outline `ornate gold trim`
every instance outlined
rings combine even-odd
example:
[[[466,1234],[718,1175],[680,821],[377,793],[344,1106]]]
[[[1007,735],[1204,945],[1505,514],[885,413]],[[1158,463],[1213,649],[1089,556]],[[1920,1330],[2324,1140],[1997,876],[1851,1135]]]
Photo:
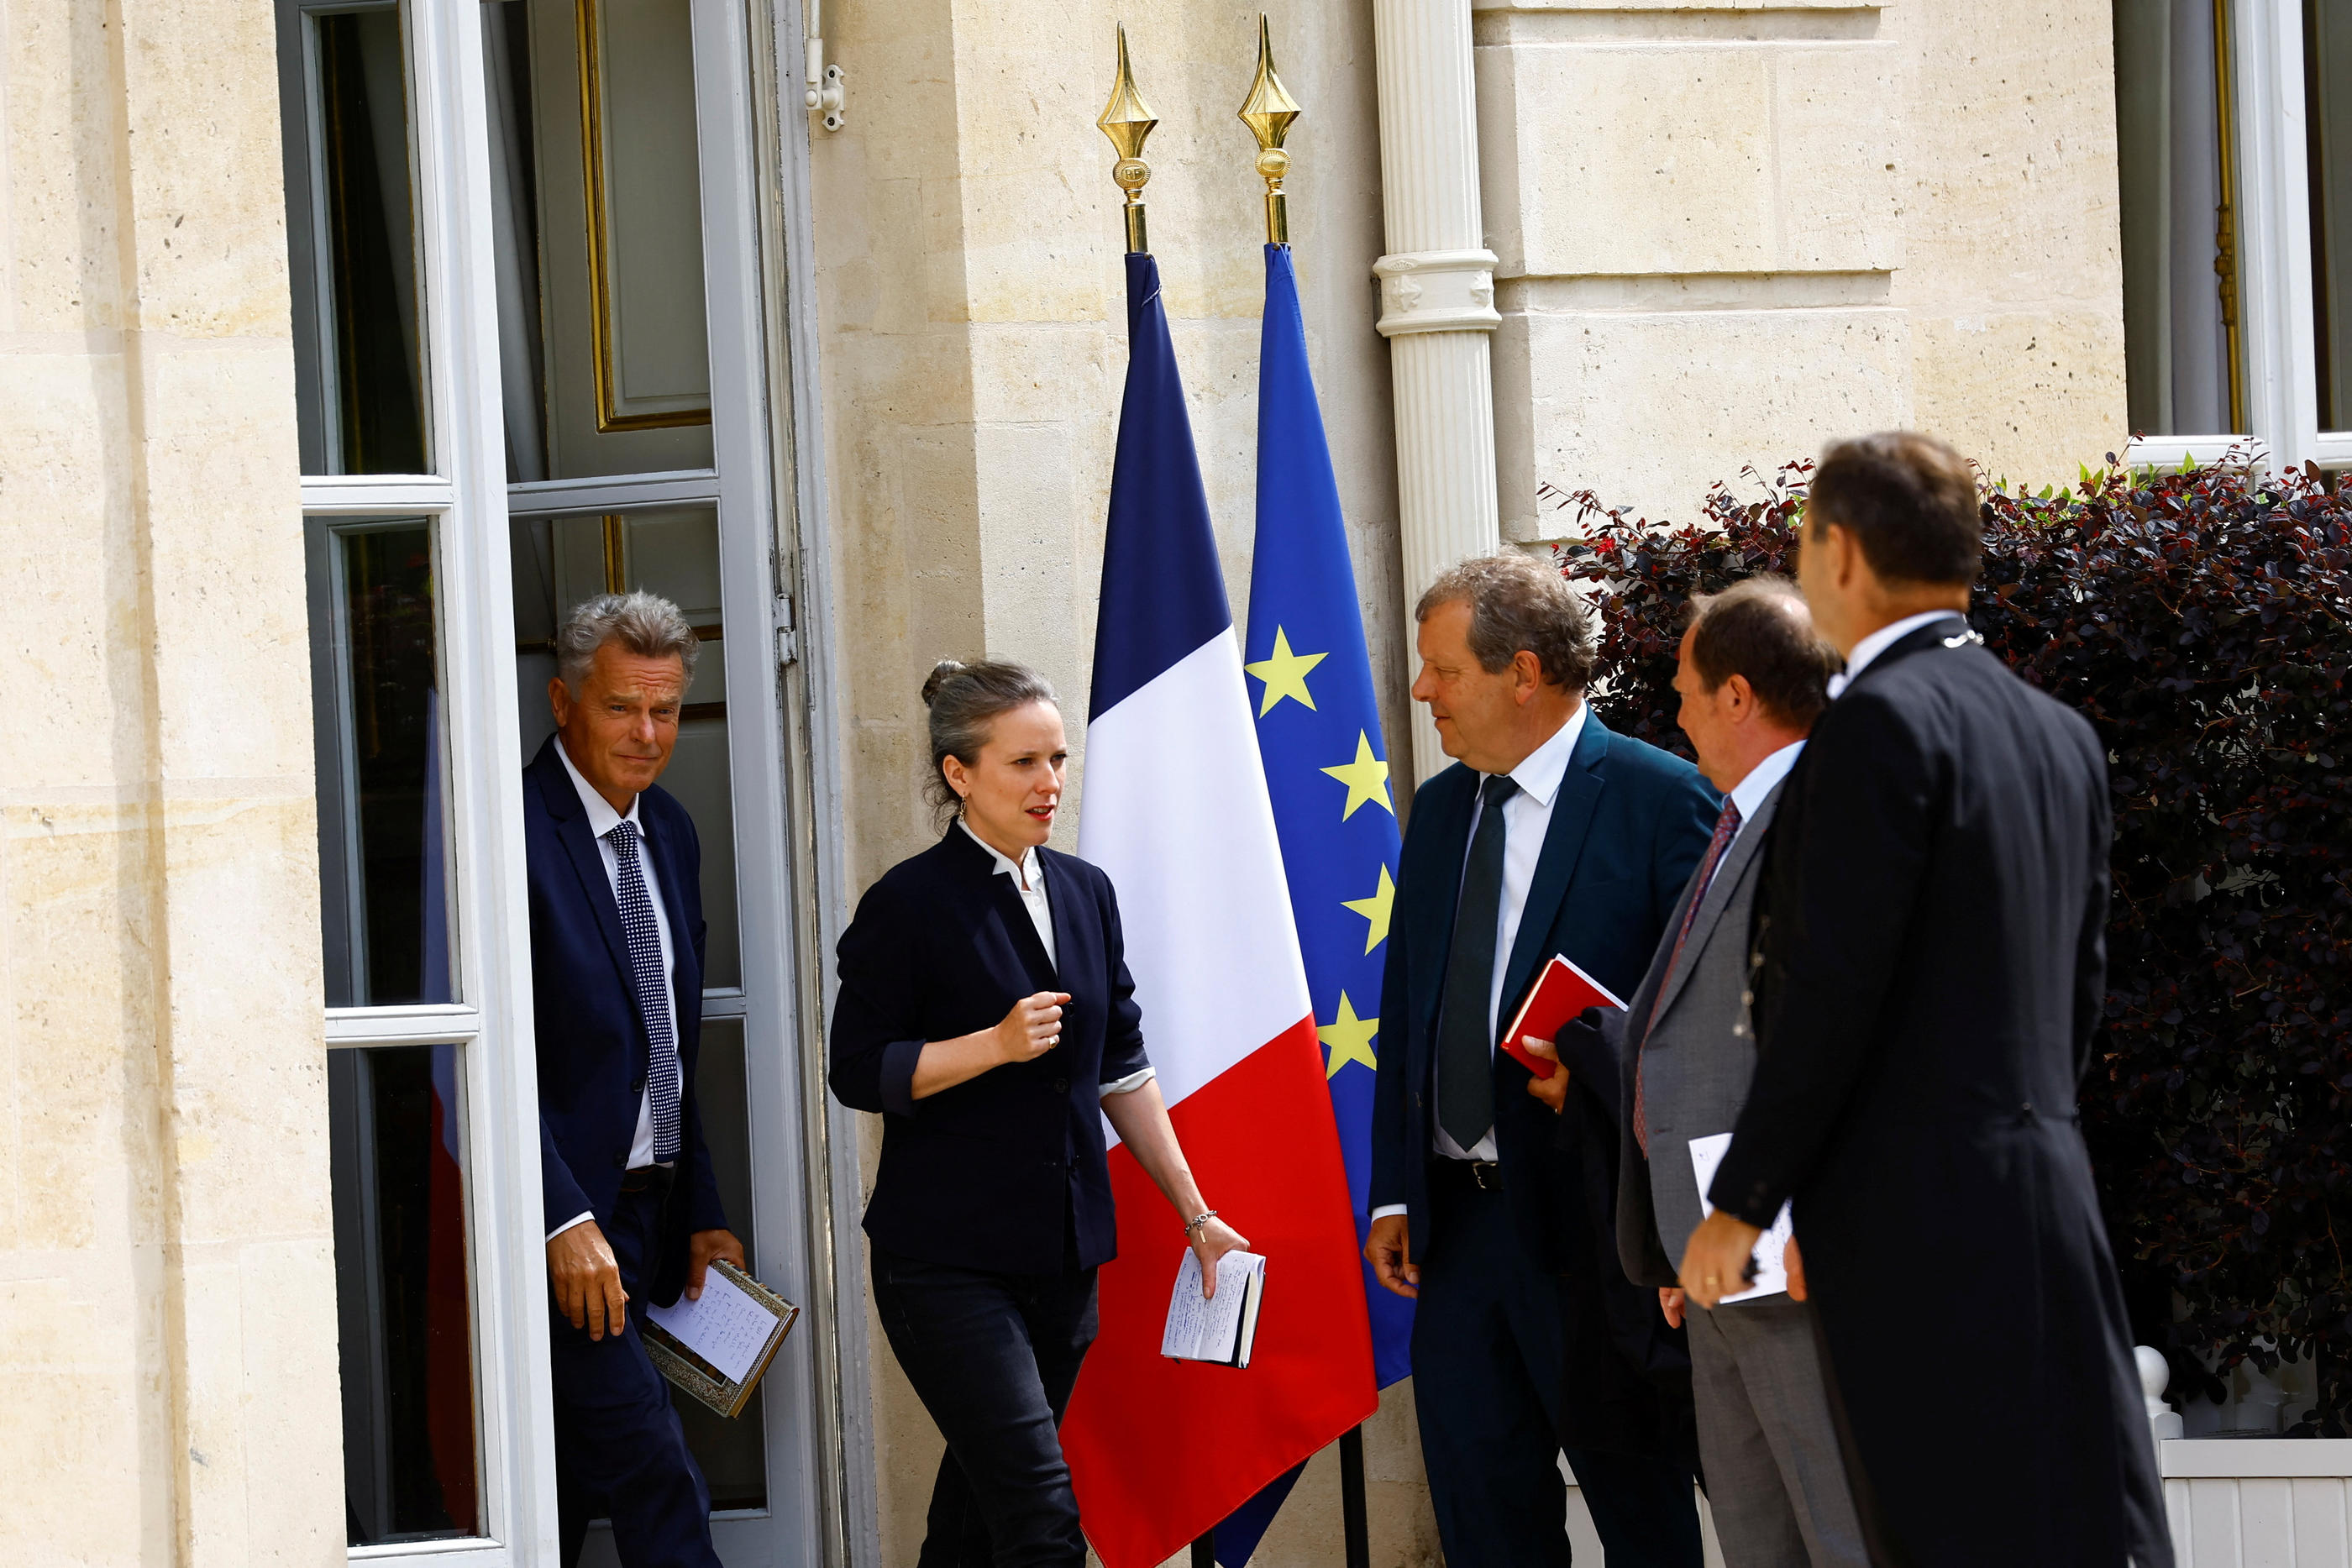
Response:
[[[1254,167],[1265,183],[1265,197],[1268,244],[1288,245],[1286,199],[1282,183],[1292,162],[1284,148],[1285,138],[1301,110],[1279,79],[1271,53],[1269,26],[1265,15],[1261,12],[1257,71],[1248,96],[1236,115],[1253,132],[1261,149]]]
[[[2216,110],[2219,199],[2216,213],[2216,254],[2214,263],[2225,340],[2231,434],[2247,434],[2246,390],[2242,340],[2241,281],[2236,204],[2237,187],[2229,0],[2211,0],[2215,46]]]
[[[625,548],[625,520],[621,515],[606,514],[602,517],[603,563],[604,590],[607,593],[625,592],[626,576]]]
[[[618,414],[614,407],[615,382],[606,247],[607,233],[602,116],[601,37],[596,0],[574,0],[580,88],[586,242],[593,342],[592,363],[598,434],[710,424],[710,409],[629,415]]]

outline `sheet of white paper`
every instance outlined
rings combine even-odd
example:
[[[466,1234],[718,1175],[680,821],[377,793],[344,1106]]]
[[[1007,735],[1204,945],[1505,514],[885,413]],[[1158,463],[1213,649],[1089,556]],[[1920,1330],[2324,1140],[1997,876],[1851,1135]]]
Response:
[[[1785,1201],[1770,1228],[1758,1239],[1753,1255],[1757,1263],[1757,1275],[1751,1288],[1721,1298],[1722,1302],[1738,1302],[1787,1291],[1787,1280],[1783,1252],[1791,1233],[1791,1210]],[[1734,1135],[1727,1132],[1688,1141],[1704,1215],[1711,1215],[1714,1209],[1706,1196],[1717,1169],[1730,1145]]]
[[[1263,1266],[1263,1257],[1238,1251],[1226,1253],[1219,1260],[1215,1299],[1203,1301],[1199,1256],[1188,1248],[1179,1270],[1163,1333],[1163,1356],[1228,1363],[1233,1357],[1247,1293],[1249,1275]]]
[[[740,1384],[749,1376],[777,1322],[776,1315],[714,1269],[707,1273],[700,1300],[690,1300],[682,1294],[673,1306],[650,1308],[647,1316],[730,1380]]]

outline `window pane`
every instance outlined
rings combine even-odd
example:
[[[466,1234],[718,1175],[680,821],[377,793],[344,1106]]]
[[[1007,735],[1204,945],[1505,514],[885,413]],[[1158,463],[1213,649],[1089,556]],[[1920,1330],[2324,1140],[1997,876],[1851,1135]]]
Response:
[[[349,1543],[358,1545],[478,1534],[478,1471],[458,1047],[444,1044],[331,1051],[329,1054],[332,1191]]]
[[[714,988],[741,985],[733,847],[717,514],[708,506],[602,516],[524,518],[512,525],[512,564],[521,758],[527,763],[553,731],[555,723],[546,692],[556,669],[551,639],[562,617],[575,605],[600,593],[642,588],[676,602],[704,642],[669,764],[659,781],[693,817],[701,848],[703,911],[708,928],[704,984]]]
[[[739,1019],[708,1021],[702,1029],[696,1078],[698,1106],[730,1228],[743,1243],[748,1256],[757,1258],[751,1204],[751,1165],[743,1029]],[[764,1508],[766,1503],[763,1401],[756,1398],[739,1417],[721,1418],[692,1397],[672,1395],[689,1445],[705,1473],[714,1511]]]
[[[709,468],[712,460],[692,45],[688,0],[496,0],[483,6],[505,406],[511,481]]]
[[[425,519],[343,524],[314,519],[309,525],[314,717],[320,806],[322,929],[329,1007],[359,1007],[454,1001],[444,719],[440,704],[432,532]]]
[[[419,330],[415,215],[403,12],[396,3],[328,7],[278,0],[279,74],[303,472],[320,475],[427,472]]]
[[[2311,221],[2319,428],[2332,432],[2352,426],[2352,0],[2305,0],[2307,152],[2312,209]]]
[[[2228,37],[2215,0],[2115,0],[2118,144],[2129,419],[2136,434],[2175,435],[2236,434],[2243,429],[2236,342],[2238,312],[2231,141],[2227,118]]]

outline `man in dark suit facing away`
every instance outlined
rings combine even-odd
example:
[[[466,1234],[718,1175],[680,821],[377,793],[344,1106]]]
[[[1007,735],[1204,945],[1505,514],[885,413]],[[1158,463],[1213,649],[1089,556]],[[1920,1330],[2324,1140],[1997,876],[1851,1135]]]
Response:
[[[1441,1537],[1450,1568],[1564,1568],[1570,1561],[1559,1453],[1565,1448],[1612,1563],[1698,1568],[1701,1552],[1688,1452],[1688,1364],[1682,1334],[1661,1319],[1654,1294],[1627,1281],[1615,1256],[1613,1136],[1582,1118],[1556,1116],[1525,1092],[1532,1075],[1494,1044],[1547,962],[1562,954],[1621,996],[1633,990],[1708,838],[1717,800],[1687,762],[1607,730],[1582,702],[1593,656],[1585,611],[1557,570],[1520,554],[1471,559],[1444,574],[1419,602],[1417,700],[1427,703],[1453,766],[1417,788],[1402,855],[1384,981],[1372,1138],[1371,1228],[1365,1254],[1383,1286],[1418,1301],[1412,1350],[1422,1444]]]
[[[1786,579],[1757,577],[1694,602],[1675,677],[1680,723],[1709,782],[1725,792],[1715,834],[1627,1010],[1597,1012],[1564,1030],[1556,1048],[1570,1071],[1530,1082],[1531,1091],[1559,1109],[1576,1087],[1596,1097],[1617,1122],[1620,1159],[1617,1239],[1624,1268],[1634,1282],[1657,1288],[1669,1322],[1685,1319],[1675,1264],[1703,1216],[1693,1145],[1729,1134],[1745,1098],[1756,1057],[1747,1006],[1751,907],[1784,782],[1826,700],[1826,685],[1842,661],[1816,632],[1802,598]],[[1783,1291],[1688,1312],[1698,1437],[1715,1528],[1730,1568],[1865,1568],[1867,1560],[1824,1388],[1811,1304]]]
[[[549,1270],[552,1301],[551,1348],[562,1563],[577,1563],[588,1521],[601,1511],[612,1519],[615,1549],[625,1568],[718,1568],[709,1528],[709,1491],[640,1333],[646,1307],[698,1294],[712,1260],[745,1266],[743,1247],[727,1228],[694,1095],[705,943],[696,829],[682,805],[654,783],[669,761],[698,643],[681,612],[666,600],[637,592],[600,596],[574,608],[555,637],[559,673],[547,690],[558,727],[525,770],[523,791]]]
[[[1811,482],[1799,572],[1818,627],[1847,658],[1843,681],[1784,786],[1756,915],[1756,1075],[1709,1193],[1717,1210],[1692,1237],[1678,1271],[1691,1300],[1705,1307],[1734,1291],[1759,1229],[1790,1198],[1853,1483],[1874,1563],[1951,1568],[1997,1563],[2169,1568],[2172,1555],[2121,1297],[2076,1117],[2076,1092],[2103,1008],[2110,824],[2104,751],[2089,723],[2018,678],[1969,632],[1964,614],[1980,560],[1979,509],[1971,468],[1939,440],[1893,432],[1832,445]]]

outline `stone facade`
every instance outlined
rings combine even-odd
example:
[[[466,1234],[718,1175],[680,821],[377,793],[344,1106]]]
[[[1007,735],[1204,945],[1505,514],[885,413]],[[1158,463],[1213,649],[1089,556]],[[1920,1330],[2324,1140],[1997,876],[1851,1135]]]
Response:
[[[0,670],[21,706],[0,789],[0,1088],[7,1125],[0,1185],[0,1558],[26,1563],[329,1564],[343,1552],[307,645],[272,27],[268,8],[215,0],[7,8],[0,217],[0,597],[10,606]]]

